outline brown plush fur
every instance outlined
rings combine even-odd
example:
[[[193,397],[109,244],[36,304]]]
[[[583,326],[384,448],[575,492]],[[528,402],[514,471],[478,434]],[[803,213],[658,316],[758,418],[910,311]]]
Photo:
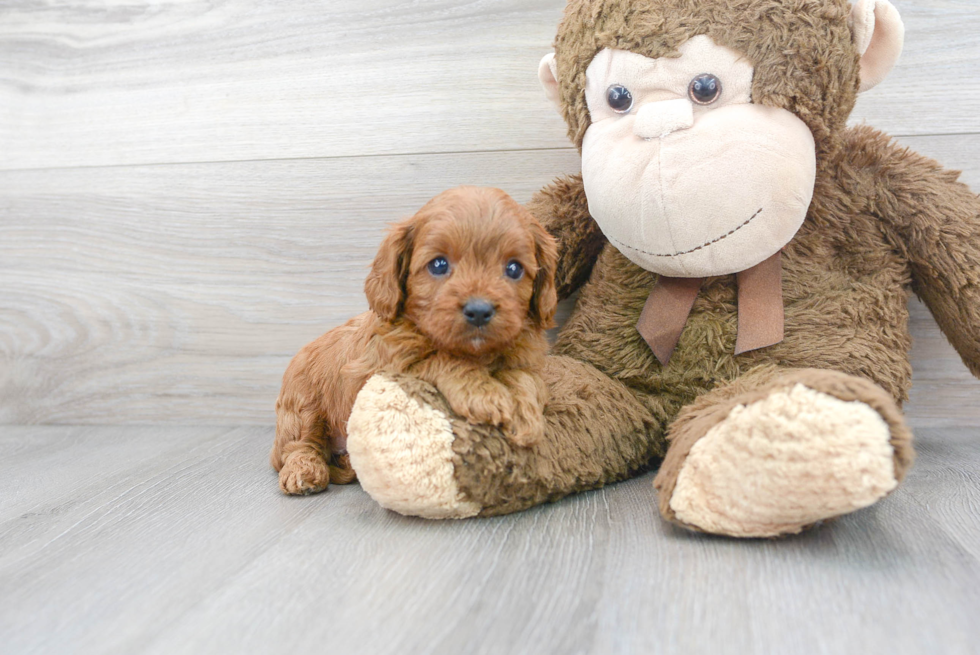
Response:
[[[579,148],[590,122],[584,94],[586,69],[594,56],[604,48],[627,50],[653,58],[678,56],[677,48],[693,36],[708,35],[715,43],[745,54],[755,67],[752,91],[753,103],[791,110],[811,128],[820,151],[830,154],[840,146],[837,140],[855,103],[858,85],[858,58],[847,22],[850,10],[847,0],[727,0],[723,2],[699,0],[570,0],[555,43],[561,98],[570,138]]]
[[[330,482],[347,483],[355,477],[346,458],[346,424],[357,393],[370,376],[379,371],[409,372],[439,389],[456,413],[473,422],[500,426],[516,445],[524,447],[539,439],[544,428],[541,416],[548,391],[538,372],[547,350],[544,330],[552,325],[557,300],[553,280],[557,254],[554,241],[531,215],[501,190],[463,187],[438,195],[410,219],[394,226],[380,247],[364,287],[371,309],[324,335],[302,349],[287,367],[277,405],[277,431],[269,461],[280,474],[280,488],[290,495],[322,491]],[[476,328],[463,317],[463,305],[471,298],[486,299],[497,311],[487,324]],[[434,277],[426,266],[437,257],[447,258],[451,273]],[[525,268],[518,281],[504,276],[505,266],[515,260]]]
[[[669,365],[662,367],[636,330],[637,320],[657,277],[629,261],[605,240],[589,212],[581,177],[563,177],[536,195],[528,207],[558,240],[557,285],[561,298],[580,290],[576,306],[542,371],[551,395],[544,438],[534,449],[515,449],[497,430],[455,422],[455,476],[464,499],[480,504],[484,515],[514,511],[634,475],[671,450],[657,483],[666,499],[690,443],[707,431],[697,420],[796,380],[833,396],[862,401],[878,411],[892,430],[896,478],[901,479],[912,458],[911,444],[898,407],[906,399],[911,381],[907,303],[913,292],[923,299],[971,372],[980,376],[980,199],[935,162],[908,151],[870,127],[845,128],[858,86],[858,58],[847,23],[849,5],[843,0],[571,0],[556,40],[559,92],[571,139],[579,146],[590,121],[584,94],[585,71],[596,52],[605,47],[631,50],[647,56],[671,56],[683,41],[700,33],[747,55],[754,63],[753,102],[791,110],[811,128],[817,143],[817,176],[812,203],[803,226],[782,253],[785,338],[780,344],[736,356],[737,294],[734,275],[709,278],[703,286]],[[400,384],[417,397],[441,406],[419,381],[399,377]]]

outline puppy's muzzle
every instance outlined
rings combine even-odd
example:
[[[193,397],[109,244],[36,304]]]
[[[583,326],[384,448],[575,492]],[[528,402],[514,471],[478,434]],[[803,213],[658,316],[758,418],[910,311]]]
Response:
[[[492,319],[496,312],[494,306],[486,300],[482,299],[469,299],[463,307],[462,312],[467,322],[474,327],[480,327],[486,324]]]

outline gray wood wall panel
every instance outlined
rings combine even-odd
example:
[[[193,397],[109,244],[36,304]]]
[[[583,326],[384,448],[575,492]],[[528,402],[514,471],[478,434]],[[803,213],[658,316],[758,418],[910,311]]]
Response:
[[[578,170],[576,152],[564,150],[12,171],[0,172],[0,306],[0,423],[270,423],[280,377],[290,357],[305,343],[366,308],[361,285],[386,223],[411,213],[441,189],[468,182],[501,186],[523,201],[557,174]],[[980,388],[919,304],[913,304],[916,380],[911,407],[913,418],[929,424],[959,423],[977,415]],[[907,137],[901,142],[964,172],[963,180],[980,189],[980,136]]]
[[[282,373],[289,359],[304,343],[367,308],[361,286],[386,224],[409,215],[440,190],[468,182],[500,186],[522,201],[561,172],[578,170],[574,150],[411,156],[0,172],[0,324],[0,423],[233,422],[268,423]]]
[[[16,0],[0,5],[0,423],[269,423],[280,376],[291,355],[304,343],[365,308],[361,285],[385,223],[409,214],[436,192],[463,182],[501,186],[523,201],[555,175],[579,169],[560,120],[543,98],[534,74],[537,60],[549,47],[564,0],[429,0],[412,4],[386,0],[278,3],[177,1],[43,4],[33,0]],[[971,1],[896,1],[908,25],[907,52],[891,77],[861,100],[854,119],[903,135],[902,142],[964,172],[964,180],[980,190],[980,75],[973,66],[980,56],[980,6]],[[944,425],[978,418],[978,387],[920,305],[913,305],[916,381],[909,412],[913,422]]]
[[[385,0],[331,0],[327,2],[242,0],[218,2],[168,0],[150,5],[18,2],[0,9],[0,69],[5,71],[0,89],[0,168],[213,161],[558,147],[567,145],[562,124],[544,100],[536,76],[538,60],[549,50],[564,0],[432,0],[408,3]]]
[[[536,78],[537,62],[549,49],[565,0],[432,0],[409,3],[381,0],[290,1],[286,2],[177,0],[149,3],[42,3],[35,0],[12,0],[0,5],[0,169],[347,156],[566,147],[564,127],[544,98]],[[980,80],[974,67],[980,56],[980,7],[974,0],[894,0],[908,27],[905,55],[891,77],[861,100],[853,116],[897,135],[980,133]]]

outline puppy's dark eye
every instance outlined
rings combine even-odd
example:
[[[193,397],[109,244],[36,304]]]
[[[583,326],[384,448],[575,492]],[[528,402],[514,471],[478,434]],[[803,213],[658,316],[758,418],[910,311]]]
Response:
[[[518,280],[524,275],[524,267],[519,262],[512,260],[505,267],[505,275],[512,280]]]
[[[612,85],[607,90],[607,101],[610,107],[617,113],[628,113],[633,105],[633,98],[630,91],[625,87],[621,85]]]
[[[427,268],[431,275],[438,277],[448,274],[449,270],[449,261],[444,257],[439,256],[435,258],[428,263]]]
[[[720,80],[715,76],[711,74],[702,74],[693,79],[689,86],[689,95],[694,102],[701,105],[705,105],[710,104],[717,100],[720,95],[722,89]]]

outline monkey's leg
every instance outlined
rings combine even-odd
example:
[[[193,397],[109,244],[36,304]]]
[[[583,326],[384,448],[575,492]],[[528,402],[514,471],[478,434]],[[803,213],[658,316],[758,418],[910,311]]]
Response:
[[[435,518],[457,518],[508,513],[630,477],[664,452],[664,427],[670,413],[657,398],[642,404],[626,387],[588,365],[567,357],[548,357],[541,373],[549,388],[550,400],[545,408],[546,434],[530,447],[517,446],[498,429],[487,426],[473,426],[453,414],[444,399],[428,384],[410,376],[375,375],[360,391],[348,424],[348,450],[362,486],[380,505],[404,514]]]
[[[913,460],[912,437],[895,402],[884,390],[867,380],[834,371],[810,369],[782,370],[767,368],[707,393],[681,411],[669,431],[670,448],[656,479],[661,513],[666,519],[694,530],[740,537],[768,537],[797,533],[817,522],[873,504],[897,487]]]

